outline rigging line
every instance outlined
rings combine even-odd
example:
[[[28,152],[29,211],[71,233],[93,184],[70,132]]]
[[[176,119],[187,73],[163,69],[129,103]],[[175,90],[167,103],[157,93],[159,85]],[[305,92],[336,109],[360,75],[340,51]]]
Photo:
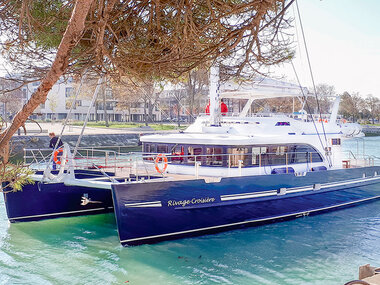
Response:
[[[104,75],[101,75],[98,80],[94,93],[92,100],[88,108],[84,123],[82,127],[82,128],[81,132],[79,136],[73,152],[73,160],[74,160],[78,150],[81,140],[83,136],[84,131],[87,125],[90,115],[92,106],[93,106],[97,99],[100,87],[103,85],[104,81]]]
[[[291,60],[291,64],[297,80],[298,84],[300,87],[301,92],[309,114],[311,114],[311,118],[315,129],[319,140],[323,150],[324,149],[325,149],[317,127],[314,119],[309,105],[307,101],[307,99],[304,93],[304,91],[300,83],[300,81],[298,75],[294,66],[293,62]],[[331,162],[328,156],[326,156],[328,160],[329,165],[331,166]]]
[[[303,109],[305,105],[309,114],[311,115],[311,119],[312,121],[316,132],[319,140],[323,150],[326,147],[324,146],[321,138],[317,127],[310,107],[308,103],[306,95],[305,96],[304,91],[300,82],[300,80],[297,72],[294,65],[293,61],[291,60],[290,62],[297,80],[299,86],[301,91],[303,100],[302,109]],[[283,39],[283,35],[281,33],[281,35]],[[327,142],[326,145],[327,147]],[[330,160],[329,163],[330,165]]]
[[[298,2],[297,0],[295,1],[298,15],[300,26],[304,44],[310,73],[312,81],[313,87],[317,105],[318,111],[321,119],[322,117],[319,101],[318,98],[318,94],[317,94],[315,85],[314,78],[311,65],[309,54],[307,46],[306,39],[304,32],[302,21],[300,14],[299,5],[298,7]],[[324,136],[326,143],[326,148],[328,144],[328,142],[325,129],[323,120],[322,119],[321,123]]]
[[[65,129],[71,114],[73,110],[77,100],[78,95],[79,96],[84,80],[87,76],[86,74],[87,70],[85,70],[82,77],[81,78],[80,84],[76,92],[74,99],[72,103],[69,111],[65,119],[64,123],[57,141],[55,145],[53,150],[46,168],[46,169],[51,166],[50,165],[53,160],[54,154],[58,147],[58,145],[60,141]],[[44,181],[45,175],[46,177],[45,171],[43,174],[42,181]]]
[[[304,91],[300,82],[299,77],[294,65],[293,61],[291,60],[290,62],[291,64],[295,75],[302,94],[303,102],[303,104],[302,109],[303,109],[305,105],[309,114],[311,114],[311,119],[312,121],[319,140],[323,150],[325,150],[325,146],[324,146],[317,127],[310,107],[308,103],[306,95],[305,96]],[[330,156],[327,155],[326,158],[331,168],[332,164]],[[283,35],[281,33],[281,35],[283,39]],[[327,146],[327,141],[326,143],[326,148]]]
[[[296,39],[298,43],[299,41],[299,33],[297,25],[297,22],[295,25],[296,35]],[[301,46],[299,45],[297,45],[298,47],[300,59],[301,62],[303,62],[303,59],[301,50]],[[296,13],[295,10],[294,5],[292,6],[293,14],[296,22],[297,18],[295,17]]]

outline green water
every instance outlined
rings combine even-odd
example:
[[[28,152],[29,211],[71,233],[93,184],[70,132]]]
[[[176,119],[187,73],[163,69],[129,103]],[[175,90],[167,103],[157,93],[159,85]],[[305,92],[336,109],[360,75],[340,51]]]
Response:
[[[228,284],[301,285],[306,284],[341,285],[348,281],[358,277],[358,266],[369,263],[375,266],[380,266],[380,201],[364,204],[359,206],[320,215],[301,218],[295,220],[194,238],[163,242],[158,244],[124,248],[120,246],[113,214],[58,219],[27,223],[9,224],[6,215],[3,197],[0,201],[0,284]],[[366,139],[367,146],[379,151],[377,146],[379,139]]]

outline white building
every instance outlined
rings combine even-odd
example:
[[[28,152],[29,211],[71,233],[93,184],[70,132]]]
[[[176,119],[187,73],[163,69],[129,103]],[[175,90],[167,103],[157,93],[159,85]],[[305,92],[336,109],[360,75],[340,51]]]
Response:
[[[48,94],[46,102],[42,104],[36,109],[31,117],[32,119],[53,120],[61,120],[66,119],[71,107],[71,105],[74,100],[76,87],[71,79],[67,80],[59,80]],[[89,120],[93,121],[97,120],[104,121],[105,112],[106,113],[109,121],[133,121],[140,122],[144,121],[144,102],[135,102],[128,108],[124,109],[120,109],[115,98],[113,98],[112,89],[108,88],[106,91],[106,103],[104,107],[103,99],[98,96],[97,102],[91,107]],[[76,120],[84,120],[92,99],[92,94],[91,92],[84,96],[81,92],[78,97],[76,103],[72,112],[71,119]],[[33,82],[22,87],[22,91],[23,105],[27,102],[38,87],[40,83],[38,82]],[[153,108],[153,121],[157,121],[161,120],[161,114],[157,108]],[[106,112],[103,111],[106,107]]]

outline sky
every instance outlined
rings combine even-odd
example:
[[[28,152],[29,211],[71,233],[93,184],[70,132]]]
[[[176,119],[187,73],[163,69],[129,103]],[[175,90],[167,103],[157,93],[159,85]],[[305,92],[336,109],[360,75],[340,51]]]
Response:
[[[371,94],[380,98],[380,74],[379,70],[380,64],[380,0],[375,0],[298,0],[299,7],[315,83],[319,84],[323,83],[334,86],[337,93],[350,92],[357,92],[364,97]],[[299,45],[294,63],[302,85],[308,87],[312,86],[304,48]],[[277,76],[285,76],[285,80],[296,82],[295,76],[290,64],[274,70]],[[300,25],[297,25],[298,39],[302,41]],[[294,3],[289,12],[297,11]],[[0,59],[0,74],[2,68]]]
[[[337,93],[341,94],[345,91],[350,93],[357,92],[364,97],[371,94],[380,98],[380,74],[379,70],[380,64],[380,1],[374,0],[359,1],[355,0],[298,0],[299,7],[315,84],[323,83],[334,86]],[[304,47],[299,44],[296,51],[295,67],[302,85],[309,87],[313,85],[311,79]],[[294,73],[290,64],[276,70],[276,74],[285,75],[288,81],[295,81]],[[296,27],[298,41],[303,41],[298,19]],[[296,12],[296,6],[292,5],[290,13]]]

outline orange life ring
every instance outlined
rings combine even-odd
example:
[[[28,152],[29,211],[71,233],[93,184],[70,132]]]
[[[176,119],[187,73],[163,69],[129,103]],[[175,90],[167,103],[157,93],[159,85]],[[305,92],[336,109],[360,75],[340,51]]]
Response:
[[[63,148],[59,148],[54,152],[54,156],[53,159],[55,163],[59,165],[61,164],[61,160],[59,158],[58,160],[58,155],[59,153],[63,153]],[[67,160],[66,161],[67,163]]]
[[[164,154],[160,153],[161,154],[158,154],[155,160],[155,168],[158,173],[162,174],[166,171],[168,164],[168,160],[166,156]],[[161,161],[162,160],[164,164],[162,169],[160,169],[159,164]]]

